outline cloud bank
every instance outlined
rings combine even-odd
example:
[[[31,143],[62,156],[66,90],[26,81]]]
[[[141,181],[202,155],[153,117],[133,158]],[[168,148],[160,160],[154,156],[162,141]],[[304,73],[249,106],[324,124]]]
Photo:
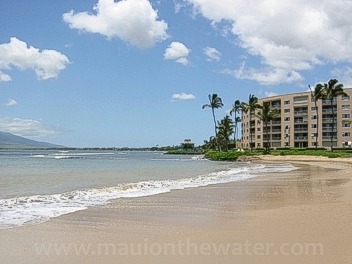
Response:
[[[32,46],[28,46],[26,42],[20,40],[15,37],[12,37],[9,43],[0,44],[0,81],[12,81],[11,76],[3,72],[5,70],[11,70],[12,68],[16,68],[20,70],[24,70],[31,69],[35,71],[36,75],[39,80],[46,80],[51,78],[55,78],[59,75],[60,71],[64,70],[69,63],[69,59],[63,54],[55,50],[40,50]]]
[[[27,119],[0,117],[0,131],[11,133],[20,136],[24,137],[37,138],[51,137],[56,136],[63,133],[64,130],[56,126],[49,125],[37,120]]]
[[[167,32],[168,26],[166,22],[162,20],[158,20],[158,13],[153,8],[148,0],[123,0],[116,2],[113,0],[99,0],[94,8],[95,14],[93,14],[86,12],[80,12],[76,13],[72,10],[62,15],[64,21],[69,24],[70,28],[84,31],[90,33],[97,33],[107,37],[108,38],[118,38],[139,48],[149,48],[153,46],[158,42],[165,40],[168,37]]]
[[[186,0],[192,5],[194,12],[201,15],[210,20],[213,25],[223,22],[230,24],[230,31],[237,39],[237,44],[249,54],[260,58],[262,66],[254,70],[251,66],[243,72],[242,78],[258,81],[263,84],[276,84],[284,82],[296,82],[302,80],[301,71],[309,70],[319,65],[341,62],[352,62],[352,21],[350,17],[352,10],[352,2],[341,0],[314,0],[310,1],[300,0],[284,0],[278,1],[264,0],[260,1],[252,0],[245,1],[235,0]],[[291,80],[286,80],[285,74]]]

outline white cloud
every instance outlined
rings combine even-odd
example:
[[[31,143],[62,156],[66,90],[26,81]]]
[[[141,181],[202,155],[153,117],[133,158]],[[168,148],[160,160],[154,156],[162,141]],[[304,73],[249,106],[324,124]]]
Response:
[[[6,74],[1,71],[0,72],[0,82],[3,81],[11,81],[12,80],[11,76],[10,76],[7,74]]]
[[[346,66],[347,67],[339,68],[335,68],[331,73],[334,77],[335,78],[339,80],[339,83],[341,83],[347,88],[351,88],[352,86],[352,67]]]
[[[195,99],[195,96],[193,94],[189,94],[185,93],[181,92],[183,93],[176,93],[172,95],[172,101],[178,101],[187,100],[191,100]]]
[[[188,59],[187,58],[190,52],[190,48],[189,50],[183,43],[177,42],[172,42],[165,51],[164,55],[164,59],[169,60],[175,60],[175,61],[184,65],[188,65],[189,63]]]
[[[9,99],[6,104],[6,106],[12,106],[17,105],[17,101],[13,100],[14,99]]]
[[[116,2],[113,0],[99,0],[94,9],[96,14],[92,14],[87,12],[82,12],[76,13],[72,10],[64,14],[63,15],[63,20],[69,24],[70,28],[85,31],[91,33],[97,33],[105,36],[108,38],[112,38],[116,37],[133,45],[140,48],[148,48],[153,46],[158,42],[165,40],[168,36],[166,31],[168,27],[167,23],[163,20],[159,21],[157,11],[153,9],[153,8],[148,0],[124,0]]]
[[[217,61],[217,62],[221,60],[221,53],[216,49],[211,47],[207,47],[203,49],[204,53],[207,57],[207,60],[210,61]]]
[[[0,44],[0,81],[9,81],[12,79],[9,75],[2,72],[4,70],[11,70],[13,67],[22,70],[31,69],[35,71],[36,75],[39,80],[44,80],[52,78],[56,78],[60,72],[65,69],[67,64],[69,63],[69,59],[63,54],[57,51],[53,50],[40,50],[31,46],[27,46],[27,43],[16,38],[17,37],[12,37],[9,43]]]
[[[318,65],[334,62],[352,62],[352,21],[350,17],[352,10],[352,2],[341,0],[313,0],[309,1],[301,0],[284,0],[278,1],[266,0],[258,1],[254,0],[242,1],[222,0],[186,0],[193,5],[194,11],[208,19],[214,24],[221,22],[228,22],[231,26],[231,33],[238,39],[237,44],[253,56],[259,57],[265,68],[269,68],[275,72],[297,72],[311,69]]]
[[[299,72],[293,70],[287,69],[273,68],[269,67],[265,69],[246,68],[244,62],[238,70],[231,70],[227,69],[223,71],[223,73],[232,75],[238,79],[252,80],[256,81],[263,85],[275,85],[281,83],[290,83],[302,81],[303,79]]]
[[[56,126],[49,125],[37,120],[27,119],[0,117],[0,131],[6,132],[25,137],[37,138],[50,137],[56,136],[63,133],[65,131],[61,128]]]
[[[265,97],[268,97],[277,96],[278,94],[274,92],[265,92]]]

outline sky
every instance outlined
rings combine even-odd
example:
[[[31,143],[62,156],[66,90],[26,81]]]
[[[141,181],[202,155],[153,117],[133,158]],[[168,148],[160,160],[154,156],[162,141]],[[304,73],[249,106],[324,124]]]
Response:
[[[308,86],[335,78],[346,87],[352,86],[352,1],[348,0],[176,0],[74,0],[49,1],[45,0],[0,0],[0,130],[33,139],[73,147],[142,147],[179,145],[185,139],[191,139],[199,146],[214,133],[211,109],[202,109],[202,105],[208,104],[208,95],[215,93],[222,97],[224,108],[216,110],[216,117],[220,120],[229,112],[235,100],[247,101],[250,93],[260,98],[279,94],[306,91]]]

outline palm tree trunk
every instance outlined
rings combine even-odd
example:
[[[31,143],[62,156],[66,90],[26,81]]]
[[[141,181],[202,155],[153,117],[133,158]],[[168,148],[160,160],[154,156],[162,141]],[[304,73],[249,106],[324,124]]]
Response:
[[[220,144],[219,146],[217,132],[216,120],[215,115],[214,108],[212,108],[212,112],[214,124],[215,132],[215,139],[218,149],[219,153],[221,151]]]
[[[250,152],[252,152],[252,140],[253,142],[252,135],[251,123],[252,119],[252,111],[249,111],[250,115],[249,120],[249,125],[250,129],[249,127],[250,133]]]
[[[333,98],[330,99],[331,107],[332,115],[332,119],[333,123],[332,121],[331,136],[330,140],[331,142],[330,141],[331,146],[331,152],[333,152],[333,135],[334,133],[335,119],[333,107]]]
[[[317,105],[317,101],[315,99],[314,97],[314,99],[316,112],[317,118],[317,125],[316,136],[315,147],[317,151],[318,144],[319,128],[319,113]]]
[[[234,126],[235,130],[234,132],[234,136],[235,148],[236,146],[236,139],[237,125],[237,118],[236,111],[234,116],[235,122],[235,128]]]
[[[268,123],[266,120],[265,124],[266,134],[267,145],[266,143],[266,151],[268,151],[269,147],[269,138],[268,127]]]

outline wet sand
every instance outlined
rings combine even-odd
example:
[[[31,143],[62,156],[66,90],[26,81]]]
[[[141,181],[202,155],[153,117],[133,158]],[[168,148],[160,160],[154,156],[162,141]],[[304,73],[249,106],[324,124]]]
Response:
[[[329,159],[310,157],[274,157],[266,156],[259,162],[287,162],[291,160],[301,169],[287,173],[280,173],[263,176],[244,181],[185,190],[173,191],[169,193],[140,198],[120,199],[106,206],[90,208],[86,210],[62,216],[41,224],[0,230],[0,258],[2,263],[139,263],[290,263],[352,263],[352,164],[351,160]]]

